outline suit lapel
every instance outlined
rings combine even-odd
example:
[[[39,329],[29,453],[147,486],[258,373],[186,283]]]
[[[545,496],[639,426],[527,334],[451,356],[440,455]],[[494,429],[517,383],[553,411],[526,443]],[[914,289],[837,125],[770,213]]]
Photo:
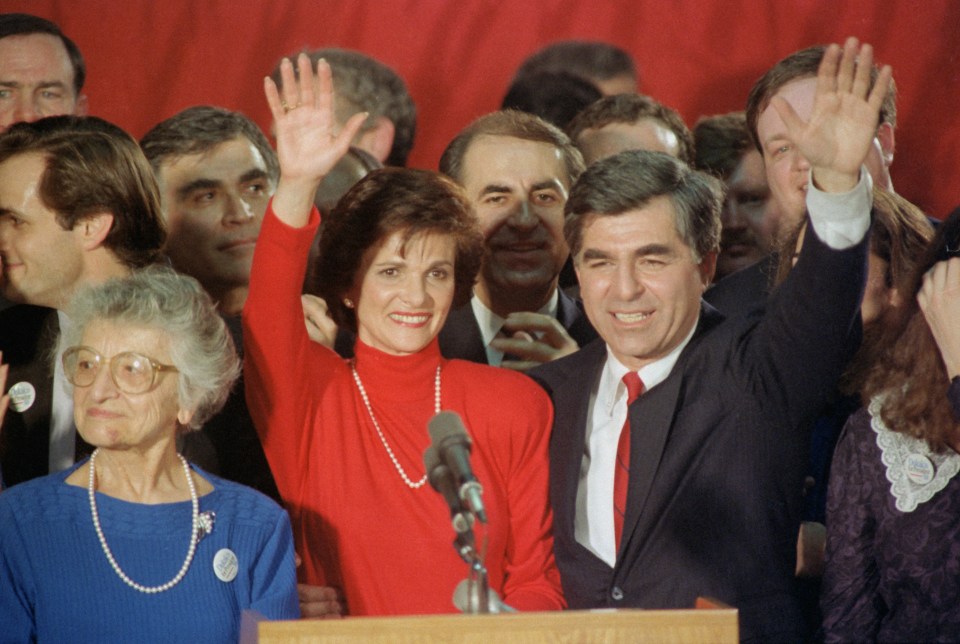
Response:
[[[461,359],[483,364],[488,364],[486,351],[480,331],[471,306],[469,302],[462,306],[451,310],[445,323],[439,334],[439,343],[442,355],[448,359]]]
[[[589,406],[591,384],[604,364],[605,346],[601,341],[590,345],[576,354],[580,359],[571,361],[561,385],[551,392],[555,415],[554,430],[551,440],[551,481],[555,518],[555,529],[568,535],[572,544],[574,540],[574,523],[576,511],[576,499],[582,461],[585,451],[585,431]]]
[[[631,433],[630,479],[628,485],[627,510],[625,514],[621,549],[637,547],[631,541],[644,510],[671,430],[678,405],[680,388],[689,356],[704,334],[723,320],[723,316],[708,304],[701,302],[701,314],[692,339],[684,349],[667,379],[636,400],[629,410]]]

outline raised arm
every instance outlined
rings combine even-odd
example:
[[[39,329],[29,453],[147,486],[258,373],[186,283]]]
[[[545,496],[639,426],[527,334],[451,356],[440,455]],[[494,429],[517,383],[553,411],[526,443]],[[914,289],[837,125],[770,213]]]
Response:
[[[291,60],[285,58],[281,64],[282,91],[269,77],[264,79],[264,90],[276,127],[278,158],[281,172],[278,186],[273,198],[273,211],[282,222],[293,227],[301,227],[307,224],[313,205],[316,190],[323,178],[345,153],[367,115],[363,112],[352,116],[341,130],[337,131],[333,105],[334,101],[331,70],[325,60],[319,60],[314,71],[307,54],[299,54],[296,75]]]

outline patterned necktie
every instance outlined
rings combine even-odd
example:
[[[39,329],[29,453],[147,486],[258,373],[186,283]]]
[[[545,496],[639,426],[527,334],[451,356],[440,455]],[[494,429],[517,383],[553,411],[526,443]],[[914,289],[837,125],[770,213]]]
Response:
[[[637,372],[629,372],[622,378],[627,390],[627,415],[619,437],[614,478],[614,489],[613,498],[615,542],[617,552],[619,552],[623,527],[626,506],[630,461],[630,432],[629,407],[644,390],[644,385]]]

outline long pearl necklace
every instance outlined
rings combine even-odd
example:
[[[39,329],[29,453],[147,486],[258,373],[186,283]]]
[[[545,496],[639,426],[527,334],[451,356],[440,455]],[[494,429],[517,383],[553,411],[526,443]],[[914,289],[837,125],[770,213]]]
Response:
[[[412,489],[421,488],[427,481],[427,473],[416,483],[409,477],[399,462],[384,435],[375,416],[366,391],[357,371],[355,362],[351,362],[351,371],[367,411],[377,433],[389,457],[400,476],[407,486]],[[435,378],[435,413],[440,413],[441,407],[441,366],[438,365]]]
[[[115,572],[128,586],[143,593],[152,594],[163,592],[168,590],[180,582],[186,574],[194,556],[198,539],[198,532],[200,525],[198,496],[188,464],[185,458],[178,454],[186,476],[190,492],[192,505],[192,529],[188,552],[181,568],[174,578],[160,586],[144,586],[134,581],[124,573],[115,559],[108,545],[101,527],[95,497],[95,459],[100,449],[96,449],[90,456],[89,465],[88,496],[94,525],[101,547],[108,561]]]

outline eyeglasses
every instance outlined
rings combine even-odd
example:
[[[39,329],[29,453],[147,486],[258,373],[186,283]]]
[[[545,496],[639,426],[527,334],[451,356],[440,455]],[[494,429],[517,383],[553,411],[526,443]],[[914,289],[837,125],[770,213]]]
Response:
[[[148,357],[134,352],[122,352],[107,359],[91,348],[84,346],[75,346],[67,349],[61,358],[66,377],[74,386],[85,387],[93,384],[102,365],[108,364],[113,382],[121,392],[132,394],[139,394],[149,392],[157,386],[158,376],[161,372],[168,371],[177,372],[176,367],[159,363]]]

